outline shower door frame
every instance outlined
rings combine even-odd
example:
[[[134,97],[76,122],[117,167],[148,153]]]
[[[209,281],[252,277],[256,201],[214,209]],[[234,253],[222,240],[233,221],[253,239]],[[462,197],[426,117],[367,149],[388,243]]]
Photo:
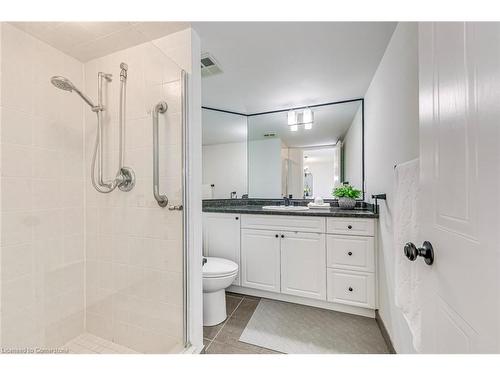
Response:
[[[182,195],[183,239],[182,243],[183,283],[183,344],[184,350],[190,349],[191,345],[189,334],[190,327],[189,324],[189,273],[189,229],[188,220],[189,182],[189,140],[188,115],[189,109],[188,92],[188,74],[183,68],[181,71],[181,116],[182,138]]]

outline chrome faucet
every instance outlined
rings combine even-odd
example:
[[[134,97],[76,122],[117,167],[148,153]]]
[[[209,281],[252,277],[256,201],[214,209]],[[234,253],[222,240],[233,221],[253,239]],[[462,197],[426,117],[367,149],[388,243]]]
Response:
[[[285,196],[283,197],[284,203],[285,206],[290,206],[290,198],[289,198]]]
[[[230,198],[232,199],[236,199],[237,197],[237,193],[238,192],[234,191],[230,193]]]

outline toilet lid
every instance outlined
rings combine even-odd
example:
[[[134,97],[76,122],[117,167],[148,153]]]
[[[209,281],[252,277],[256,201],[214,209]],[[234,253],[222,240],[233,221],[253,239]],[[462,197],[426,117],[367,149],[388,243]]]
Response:
[[[203,277],[220,277],[230,275],[236,273],[238,270],[238,265],[234,262],[226,259],[213,257],[206,257],[207,261],[203,266]]]

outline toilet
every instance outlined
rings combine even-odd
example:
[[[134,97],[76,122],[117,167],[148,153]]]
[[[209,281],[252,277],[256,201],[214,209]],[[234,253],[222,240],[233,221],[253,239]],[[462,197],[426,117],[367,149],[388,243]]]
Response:
[[[214,257],[204,257],[206,260],[203,265],[203,326],[213,326],[219,324],[227,318],[226,308],[225,289],[230,286],[235,279],[238,273],[238,265],[234,262],[226,259]]]

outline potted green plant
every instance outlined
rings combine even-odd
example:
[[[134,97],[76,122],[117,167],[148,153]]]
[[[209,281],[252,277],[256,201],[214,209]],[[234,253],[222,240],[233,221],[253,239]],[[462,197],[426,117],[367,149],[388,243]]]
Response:
[[[353,187],[349,185],[344,185],[333,189],[332,195],[338,198],[339,207],[342,209],[354,209],[356,204],[356,200],[361,196],[361,190],[358,190]]]

